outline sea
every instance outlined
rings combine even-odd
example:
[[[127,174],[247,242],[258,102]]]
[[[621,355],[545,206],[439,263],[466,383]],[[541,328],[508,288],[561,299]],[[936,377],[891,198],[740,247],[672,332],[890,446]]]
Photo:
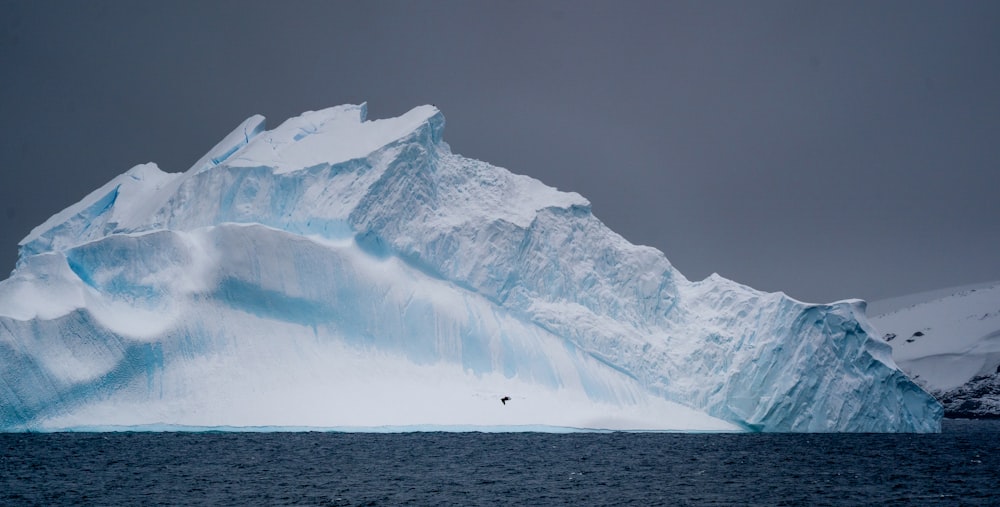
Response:
[[[417,505],[574,505],[881,505],[1000,505],[1000,421],[945,420],[941,434],[752,434],[471,432],[354,433],[328,432],[149,432],[0,434],[0,505],[328,505],[332,506]]]

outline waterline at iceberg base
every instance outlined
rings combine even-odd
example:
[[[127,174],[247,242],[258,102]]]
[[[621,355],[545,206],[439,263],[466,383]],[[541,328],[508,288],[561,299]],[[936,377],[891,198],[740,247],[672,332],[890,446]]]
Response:
[[[268,132],[260,115],[247,119],[185,173],[165,173],[153,164],[138,165],[43,223],[22,240],[17,268],[0,286],[0,431],[100,428],[409,428],[564,428],[617,430],[939,432],[942,407],[896,368],[887,345],[874,339],[860,300],[808,305],[778,293],[764,293],[714,275],[702,281],[687,281],[657,249],[631,244],[595,219],[585,198],[453,153],[442,139],[444,117],[434,106],[420,106],[397,118],[367,121],[365,105],[347,105],[305,113]]]

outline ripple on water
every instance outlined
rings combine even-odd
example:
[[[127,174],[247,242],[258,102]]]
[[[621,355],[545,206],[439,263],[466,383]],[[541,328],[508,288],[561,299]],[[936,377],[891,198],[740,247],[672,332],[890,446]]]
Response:
[[[439,505],[554,504],[592,505],[619,504],[726,505],[730,504],[889,505],[991,505],[1000,476],[1000,421],[946,421],[943,433],[935,435],[811,434],[513,433],[96,433],[0,434],[0,505],[159,504],[196,503],[219,505],[271,504],[350,505],[434,504]]]

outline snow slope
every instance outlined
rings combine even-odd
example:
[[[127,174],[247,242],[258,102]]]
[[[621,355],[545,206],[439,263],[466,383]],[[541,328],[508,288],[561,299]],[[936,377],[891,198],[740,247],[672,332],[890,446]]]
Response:
[[[0,287],[0,430],[125,426],[260,427],[561,427],[614,429],[812,431],[938,431],[942,407],[895,366],[886,343],[874,339],[860,300],[816,305],[758,291],[717,276],[693,283],[675,270],[659,250],[630,244],[594,217],[585,198],[453,153],[442,139],[444,118],[436,108],[424,105],[396,118],[368,122],[364,105],[346,105],[303,114],[268,132],[260,115],[247,119],[185,173],[167,174],[150,164],[135,167],[34,229],[21,243],[17,269]]]
[[[870,320],[892,347],[895,361],[918,382],[941,399],[949,416],[960,417],[1000,417],[1000,281],[927,294],[923,301],[916,296],[908,299],[914,303],[874,317]]]

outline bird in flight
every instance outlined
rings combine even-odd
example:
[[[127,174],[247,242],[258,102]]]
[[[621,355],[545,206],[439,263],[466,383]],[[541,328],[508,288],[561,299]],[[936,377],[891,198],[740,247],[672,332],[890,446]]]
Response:
[[[508,396],[504,396],[499,400],[503,403],[505,406],[507,401],[511,401],[511,398]]]

